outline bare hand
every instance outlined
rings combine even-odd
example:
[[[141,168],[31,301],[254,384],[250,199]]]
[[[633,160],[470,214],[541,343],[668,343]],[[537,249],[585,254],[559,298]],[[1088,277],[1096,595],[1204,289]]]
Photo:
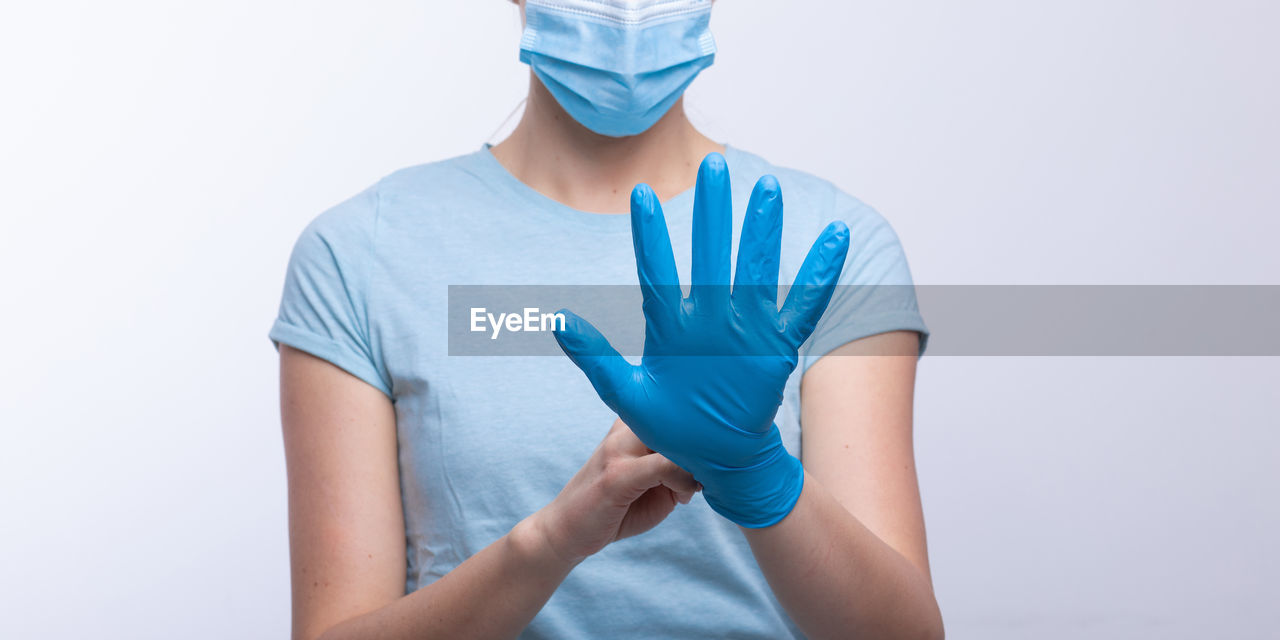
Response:
[[[661,455],[649,450],[621,420],[617,420],[591,457],[551,503],[529,518],[557,555],[567,561],[576,563],[597,552],[611,542],[642,533],[656,526],[673,511],[677,503],[687,504],[701,487],[691,475]]]

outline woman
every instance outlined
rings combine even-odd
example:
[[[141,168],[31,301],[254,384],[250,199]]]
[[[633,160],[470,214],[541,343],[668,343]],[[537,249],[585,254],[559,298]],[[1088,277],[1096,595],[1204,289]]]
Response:
[[[597,366],[599,336],[574,317],[555,336],[571,357],[450,357],[447,330],[449,285],[635,285],[654,246],[660,270],[687,283],[699,260],[728,274],[728,221],[706,217],[733,206],[733,228],[740,228],[747,210],[766,212],[765,227],[780,224],[783,192],[787,216],[771,259],[765,250],[754,263],[743,239],[739,274],[770,262],[785,284],[795,280],[813,241],[833,221],[814,252],[826,251],[831,285],[910,285],[909,270],[895,233],[875,211],[826,182],[708,139],[693,128],[683,112],[682,91],[714,58],[709,1],[526,0],[521,59],[533,67],[526,109],[511,137],[468,155],[400,170],[314,219],[293,248],[279,316],[269,335],[280,350],[282,413],[288,467],[294,634],[297,638],[941,637],[943,627],[932,590],[913,458],[911,413],[916,357],[927,333],[910,295],[887,305],[868,305],[866,297],[839,292],[810,311],[825,316],[775,379],[737,366],[711,366],[653,393],[619,393],[624,384]],[[768,442],[772,471],[723,478],[719,447],[697,452],[665,434],[701,433],[703,402],[712,407],[759,406],[760,433],[733,442]]]

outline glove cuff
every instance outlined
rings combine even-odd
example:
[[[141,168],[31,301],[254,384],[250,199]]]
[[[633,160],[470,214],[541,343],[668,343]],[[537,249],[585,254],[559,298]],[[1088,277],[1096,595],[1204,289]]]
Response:
[[[703,495],[712,509],[729,520],[745,528],[765,528],[778,523],[792,511],[802,491],[804,479],[804,469],[800,461],[788,453],[780,442],[764,461],[749,467],[737,468],[715,467],[715,483],[703,482]]]

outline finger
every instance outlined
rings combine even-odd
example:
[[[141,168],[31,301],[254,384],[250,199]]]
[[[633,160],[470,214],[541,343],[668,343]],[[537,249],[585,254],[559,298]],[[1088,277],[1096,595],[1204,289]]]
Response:
[[[826,227],[808,253],[787,296],[780,314],[783,331],[791,341],[797,349],[811,334],[829,302],[843,267],[849,246],[849,230],[843,222],[836,221]]]
[[[660,454],[653,453],[636,459],[628,466],[626,481],[629,485],[635,488],[646,488],[656,486],[660,484],[676,492],[692,493],[696,492],[698,484],[691,474]]]
[[[730,177],[724,157],[718,153],[711,153],[705,157],[698,171],[692,225],[691,298],[696,305],[700,302],[713,303],[721,296],[727,297],[730,273],[729,269],[732,238],[732,210]]]
[[[563,314],[566,319],[564,326],[554,332],[555,339],[565,353],[584,373],[602,400],[616,413],[618,392],[634,378],[634,367],[621,356],[595,327],[570,311],[562,308],[558,313]]]
[[[768,304],[776,311],[783,211],[782,194],[776,178],[767,174],[757,182],[750,199],[744,219],[739,243],[732,295],[735,303],[748,304],[755,303]]]
[[[678,499],[675,493],[663,486],[656,486],[644,492],[629,504],[627,512],[618,528],[615,541],[640,534],[651,529],[662,521],[675,509]]]
[[[661,205],[656,195],[647,184],[639,184],[633,190],[631,200],[631,219],[633,243],[639,280],[643,296],[645,317],[657,318],[675,308],[680,299],[679,280],[667,226]]]

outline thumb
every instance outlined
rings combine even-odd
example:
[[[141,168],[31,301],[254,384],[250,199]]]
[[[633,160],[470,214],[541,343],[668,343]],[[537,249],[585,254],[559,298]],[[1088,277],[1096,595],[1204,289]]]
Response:
[[[565,353],[584,373],[601,399],[617,413],[616,399],[619,391],[634,378],[634,366],[625,360],[599,331],[588,322],[567,309],[561,309],[558,313],[565,317],[564,325],[554,332],[555,339]]]

